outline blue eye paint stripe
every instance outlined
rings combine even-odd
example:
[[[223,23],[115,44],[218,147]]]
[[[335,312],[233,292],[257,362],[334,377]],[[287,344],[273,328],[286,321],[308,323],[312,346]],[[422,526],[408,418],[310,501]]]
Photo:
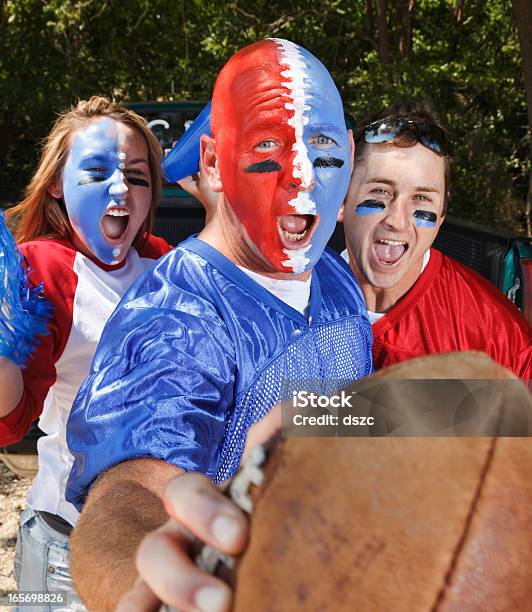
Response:
[[[332,157],[319,157],[314,160],[313,166],[316,167],[325,167],[323,168],[332,167],[341,168],[344,164],[344,160]]]
[[[281,170],[281,166],[276,162],[272,160],[265,160],[265,161],[252,164],[244,169],[246,173],[259,173],[276,172]]]
[[[356,213],[362,216],[365,216],[373,214],[377,214],[382,213],[385,209],[385,205],[382,201],[370,199],[367,199],[362,202],[356,206]]]
[[[432,228],[436,226],[437,217],[436,213],[430,211],[422,210],[415,210],[414,214],[416,226],[421,227],[432,227]]]

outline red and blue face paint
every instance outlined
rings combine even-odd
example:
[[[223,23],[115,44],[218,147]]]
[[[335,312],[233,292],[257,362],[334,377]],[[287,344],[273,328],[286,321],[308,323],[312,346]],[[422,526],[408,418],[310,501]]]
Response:
[[[306,50],[288,41],[272,39],[250,45],[235,55],[221,72],[215,87],[211,117],[211,127],[216,143],[223,189],[228,203],[244,230],[248,244],[276,271],[300,273],[313,267],[321,255],[334,229],[338,212],[348,188],[351,169],[350,146],[340,96],[330,75],[323,65]]]

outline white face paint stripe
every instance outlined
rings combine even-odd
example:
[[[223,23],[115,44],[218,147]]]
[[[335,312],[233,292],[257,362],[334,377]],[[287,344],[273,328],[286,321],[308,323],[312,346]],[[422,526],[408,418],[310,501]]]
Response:
[[[286,103],[285,107],[295,113],[288,121],[289,125],[294,128],[295,138],[293,149],[296,153],[293,164],[293,177],[300,180],[302,189],[310,189],[314,181],[314,174],[313,167],[308,155],[308,151],[303,139],[304,126],[308,123],[308,118],[304,113],[311,108],[306,104],[308,85],[305,81],[307,74],[307,67],[303,56],[296,45],[292,42],[280,39],[271,39],[280,47],[281,51],[280,63],[288,65],[288,70],[284,70],[281,75],[289,80],[282,83],[289,91],[293,103]]]
[[[292,102],[285,103],[285,108],[293,112],[293,116],[288,120],[288,124],[294,129],[295,139],[292,149],[296,154],[293,161],[293,178],[301,180],[301,190],[289,203],[297,214],[317,214],[316,205],[306,190],[311,189],[314,182],[314,169],[308,155],[308,150],[303,139],[303,130],[309,119],[304,113],[312,108],[306,104],[307,94],[309,87],[306,81],[307,67],[303,56],[300,52],[298,46],[287,40],[273,38],[271,40],[277,44],[281,51],[280,63],[288,66],[287,70],[282,71],[281,75],[288,80],[281,84],[287,88]],[[293,273],[303,273],[310,260],[305,255],[310,250],[312,243],[301,249],[283,249],[288,258],[282,265],[292,269]]]
[[[298,214],[311,214],[315,215],[317,212],[316,205],[315,203],[307,192],[298,192],[296,197],[289,201],[289,204],[294,207],[294,208]]]
[[[120,161],[118,165],[120,182],[115,189],[118,188],[119,192],[124,192],[128,190],[127,186],[125,183],[125,178],[124,174],[126,154],[123,150],[125,143],[126,138],[124,133],[119,133],[117,138],[118,150],[118,157]],[[125,199],[121,198],[118,203],[122,205],[125,204]],[[111,201],[108,208],[114,206],[114,201]],[[114,256],[119,255],[113,251]]]
[[[286,267],[292,268],[293,273],[301,273],[305,271],[306,267],[311,260],[305,256],[310,249],[312,245],[310,244],[305,247],[300,249],[291,250],[287,249],[283,249],[284,253],[286,253],[289,258],[285,261],[281,264]]]

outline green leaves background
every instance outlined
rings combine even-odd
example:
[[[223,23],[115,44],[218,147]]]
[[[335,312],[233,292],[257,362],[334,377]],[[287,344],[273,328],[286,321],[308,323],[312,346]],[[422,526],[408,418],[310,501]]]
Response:
[[[209,100],[216,74],[230,55],[245,44],[267,36],[285,37],[301,44],[318,56],[331,71],[341,91],[346,108],[357,118],[400,98],[420,97],[430,102],[451,132],[456,144],[454,194],[449,213],[495,227],[525,231],[524,206],[527,191],[530,147],[519,40],[509,0],[330,0],[245,0],[224,3],[211,0],[106,0],[9,0],[2,2],[0,17],[0,201],[17,201],[34,168],[40,141],[48,131],[56,113],[81,98],[97,93],[113,96],[119,101],[180,100]]]

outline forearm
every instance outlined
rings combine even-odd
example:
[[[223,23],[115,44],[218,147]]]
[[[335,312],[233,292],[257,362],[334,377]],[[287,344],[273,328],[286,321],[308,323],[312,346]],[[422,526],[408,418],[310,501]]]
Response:
[[[153,477],[153,486],[148,487],[136,480],[136,475],[131,473],[128,464],[138,463],[133,461],[114,468],[110,477],[103,476],[93,488],[81,515],[80,520],[71,537],[71,569],[76,589],[90,610],[114,610],[121,596],[132,587],[137,577],[135,558],[138,547],[145,535],[164,524],[168,518],[161,501],[161,496],[168,478],[160,482],[159,476]],[[179,473],[175,468],[166,465],[166,474],[172,477]],[[155,460],[140,460],[141,466]]]
[[[93,512],[90,506],[83,512],[71,539],[71,564],[73,577],[76,588],[82,599],[90,610],[114,610],[122,594],[132,588],[137,577],[135,562],[136,550],[146,534],[162,525],[168,519],[159,499],[140,484],[128,481],[123,483],[119,491],[114,491],[100,498],[100,504],[105,507],[105,513],[100,510]],[[130,500],[138,500],[133,505]]]
[[[5,417],[13,411],[19,403],[23,395],[24,385],[21,368],[8,358],[4,357],[0,357],[0,418]]]

